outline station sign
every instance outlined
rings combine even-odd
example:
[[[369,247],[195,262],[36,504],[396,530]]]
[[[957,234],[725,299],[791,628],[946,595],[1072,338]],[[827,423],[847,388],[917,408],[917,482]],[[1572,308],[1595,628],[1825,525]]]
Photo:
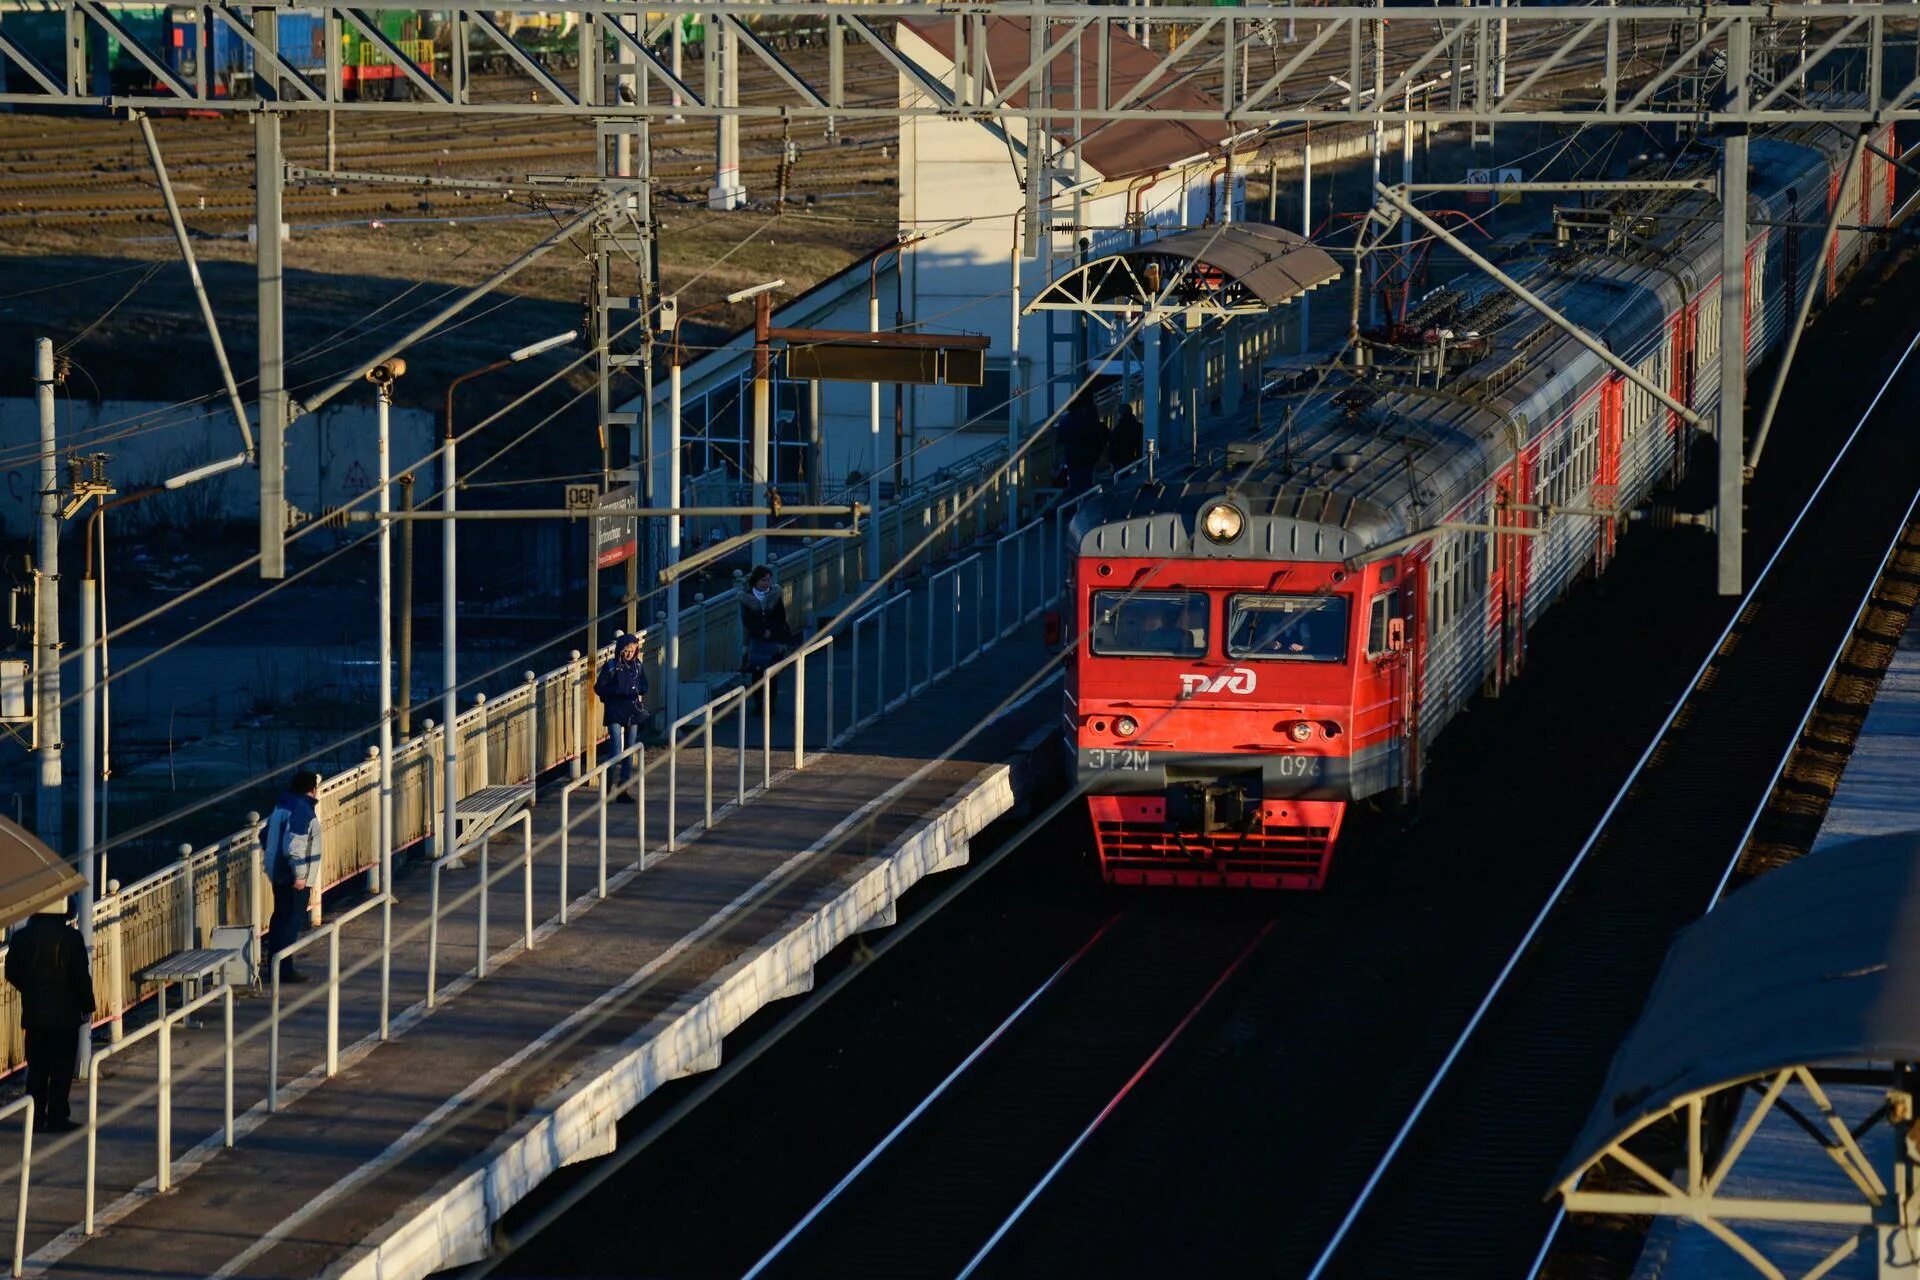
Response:
[[[604,569],[624,562],[637,554],[637,538],[638,520],[631,517],[613,517],[602,515],[595,518],[595,556],[597,566]],[[603,495],[596,494],[598,508],[603,511],[624,508],[631,509],[637,506],[635,485],[625,484],[613,488]]]

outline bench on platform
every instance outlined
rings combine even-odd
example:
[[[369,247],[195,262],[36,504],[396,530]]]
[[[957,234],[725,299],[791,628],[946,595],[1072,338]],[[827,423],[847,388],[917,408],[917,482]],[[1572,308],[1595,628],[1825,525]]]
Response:
[[[456,802],[455,811],[456,828],[453,851],[459,851],[480,840],[488,838],[524,810],[530,808],[535,799],[535,788],[531,783],[490,785],[479,789]],[[447,865],[457,868],[462,864],[457,860]]]

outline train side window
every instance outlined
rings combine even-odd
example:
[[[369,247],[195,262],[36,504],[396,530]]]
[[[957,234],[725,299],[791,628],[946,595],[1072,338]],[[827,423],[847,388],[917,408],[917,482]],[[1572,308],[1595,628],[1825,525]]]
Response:
[[[1209,622],[1209,597],[1203,592],[1135,592],[1107,590],[1093,592],[1091,611],[1091,648],[1095,655],[1187,658],[1203,656],[1208,652]]]

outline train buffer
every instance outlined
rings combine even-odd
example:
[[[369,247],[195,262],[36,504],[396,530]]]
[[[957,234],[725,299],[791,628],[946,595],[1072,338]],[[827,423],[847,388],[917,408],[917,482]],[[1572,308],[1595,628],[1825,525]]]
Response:
[[[903,672],[890,630],[894,675],[919,691],[873,686],[876,646],[868,625],[856,716],[852,645],[839,637],[813,651],[804,679],[785,671],[771,744],[751,717],[744,744],[733,694],[707,734],[705,716],[684,727],[672,770],[661,747],[648,747],[642,804],[606,804],[607,896],[600,898],[599,777],[572,786],[565,766],[542,781],[532,815],[534,948],[526,950],[522,822],[503,821],[490,847],[489,974],[473,976],[482,931],[474,871],[441,881],[436,1006],[425,1008],[430,903],[424,859],[396,871],[390,1039],[379,1041],[380,910],[341,923],[336,1076],[327,1077],[330,994],[324,964],[306,965],[310,982],[281,990],[278,1111],[265,1104],[271,996],[250,994],[235,1003],[235,1147],[222,1149],[223,1018],[171,1035],[172,1190],[156,1196],[158,1035],[114,1055],[100,1083],[96,1234],[83,1234],[86,1134],[36,1135],[25,1248],[37,1272],[57,1276],[312,1275],[418,1277],[485,1254],[494,1222],[554,1169],[613,1151],[616,1120],[666,1081],[719,1065],[722,1037],[770,1002],[810,990],[813,965],[830,949],[893,921],[895,899],[925,875],[965,864],[970,839],[1011,809],[1054,753],[1036,749],[1057,718],[1059,685],[1035,624],[1012,629],[984,656],[929,680],[923,668]],[[0,1187],[18,1187],[18,1122],[0,1119]],[[805,767],[796,773],[792,723],[804,685]],[[961,750],[939,759],[969,725],[982,728]],[[670,775],[677,837],[667,846]],[[564,865],[569,922],[558,923]],[[925,610],[924,589],[898,608]]]

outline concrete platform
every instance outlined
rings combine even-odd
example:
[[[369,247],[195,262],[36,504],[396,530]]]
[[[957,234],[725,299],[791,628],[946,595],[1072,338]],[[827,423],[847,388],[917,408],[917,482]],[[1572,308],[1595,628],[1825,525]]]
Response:
[[[283,1022],[281,1111],[265,1111],[267,1000],[254,995],[237,1002],[237,1146],[219,1148],[222,1040],[217,1021],[173,1043],[174,1190],[155,1195],[155,1043],[151,1040],[110,1063],[101,1084],[99,1232],[81,1235],[84,1134],[45,1139],[36,1145],[30,1201],[29,1273],[105,1277],[309,1276],[418,1277],[483,1255],[491,1224],[554,1168],[611,1151],[617,1119],[665,1081],[719,1064],[722,1038],[768,1002],[809,990],[814,962],[858,931],[891,924],[895,899],[925,875],[965,863],[970,839],[1021,802],[1024,755],[1057,719],[1059,682],[1030,683],[1050,663],[1029,626],[977,658],[794,774],[787,733],[774,740],[774,785],[671,854],[664,854],[667,770],[659,752],[648,753],[646,870],[638,867],[637,806],[609,805],[610,896],[595,896],[597,815],[588,790],[575,794],[568,854],[570,922],[560,926],[559,784],[543,784],[535,813],[534,950],[524,950],[519,832],[495,839],[491,890],[491,972],[475,980],[477,870],[444,873],[438,1007],[424,1008],[428,876],[419,865],[396,876],[392,1039],[377,1041],[379,911],[357,918],[342,931],[341,1074],[325,1080],[325,984],[288,988],[305,1006]],[[683,755],[677,786],[680,827],[696,822],[704,806],[705,758]],[[825,682],[836,682],[844,726],[848,652],[808,673],[809,721],[830,705]],[[729,734],[713,750],[716,804],[732,799],[737,757]],[[0,1186],[17,1186],[17,1147],[0,1161]],[[758,728],[750,729],[749,784],[759,781]],[[302,956],[302,968],[324,978],[325,947]],[[949,760],[933,760],[975,725],[982,731]]]

